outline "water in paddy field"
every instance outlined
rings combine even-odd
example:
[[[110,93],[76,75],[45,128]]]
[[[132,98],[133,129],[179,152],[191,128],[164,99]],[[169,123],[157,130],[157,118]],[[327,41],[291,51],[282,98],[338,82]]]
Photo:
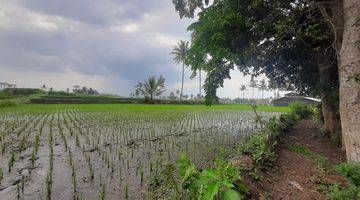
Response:
[[[175,163],[180,155],[185,153],[200,167],[204,167],[224,150],[231,151],[235,144],[245,137],[257,131],[259,128],[254,119],[254,113],[250,111],[225,111],[221,110],[203,111],[138,111],[125,110],[110,112],[85,112],[75,109],[70,110],[49,111],[42,113],[29,113],[21,112],[0,114],[0,165],[3,176],[0,186],[0,199],[45,199],[49,196],[53,199],[73,199],[77,197],[89,200],[98,199],[101,193],[105,194],[106,199],[125,199],[126,194],[131,199],[146,199],[151,178],[161,171],[168,164]],[[259,112],[264,119],[279,115],[278,113]]]

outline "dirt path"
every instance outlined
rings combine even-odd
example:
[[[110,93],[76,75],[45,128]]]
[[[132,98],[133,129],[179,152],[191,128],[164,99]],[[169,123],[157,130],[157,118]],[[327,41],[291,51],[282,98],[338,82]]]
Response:
[[[319,161],[313,156],[296,151],[299,149],[305,149],[316,155],[321,155],[328,158],[330,160],[325,164],[327,168],[332,166],[331,165],[340,163],[345,161],[345,155],[340,148],[332,145],[328,137],[319,137],[318,128],[311,119],[306,119],[297,123],[291,131],[284,135],[276,151],[278,156],[273,168],[266,173],[262,182],[264,189],[264,199],[287,200],[303,200],[326,199],[325,195],[317,190],[319,183],[332,183],[336,181],[342,181],[342,178],[333,172],[327,173],[323,173],[324,171],[319,168]]]

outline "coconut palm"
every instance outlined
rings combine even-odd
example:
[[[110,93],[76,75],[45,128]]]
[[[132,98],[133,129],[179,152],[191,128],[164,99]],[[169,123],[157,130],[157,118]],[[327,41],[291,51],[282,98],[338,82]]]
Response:
[[[245,90],[247,89],[246,86],[247,85],[241,85],[239,88],[239,90],[243,92],[243,99],[245,99]]]
[[[153,98],[162,94],[165,90],[165,78],[162,76],[160,76],[157,80],[156,76],[152,76],[143,82],[139,82],[135,87],[135,94],[143,95],[146,98],[150,98],[150,102],[153,102]]]
[[[276,96],[276,92],[277,86],[275,81],[271,80],[270,80],[268,85],[268,89],[273,91],[274,95],[273,93],[273,98],[277,97]]]
[[[250,82],[248,86],[251,88],[252,88],[252,99],[254,99],[254,89],[257,88],[257,81],[253,78],[255,77],[251,77],[251,78]]]
[[[267,85],[265,81],[265,79],[262,79],[260,82],[259,86],[258,87],[259,89],[262,93],[262,99],[264,99],[264,91],[267,90]]]
[[[174,47],[173,51],[170,53],[175,56],[174,57],[173,60],[174,60],[176,64],[182,63],[182,82],[180,96],[180,100],[183,96],[183,91],[184,81],[184,77],[185,63],[186,55],[189,49],[189,43],[190,42],[181,40],[178,44],[178,45]]]

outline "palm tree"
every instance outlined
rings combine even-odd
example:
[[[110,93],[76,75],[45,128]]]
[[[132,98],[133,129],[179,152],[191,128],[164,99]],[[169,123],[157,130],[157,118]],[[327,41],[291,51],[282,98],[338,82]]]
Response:
[[[252,88],[252,99],[254,99],[254,89],[257,88],[257,81],[253,78],[255,77],[251,77],[250,84],[248,86]]]
[[[157,80],[156,76],[152,76],[143,82],[139,82],[135,87],[135,94],[140,94],[144,96],[146,98],[150,98],[150,102],[154,102],[153,101],[154,96],[158,96],[162,94],[165,90],[165,78],[162,76],[160,76]]]
[[[262,92],[262,99],[264,99],[264,91],[267,90],[267,86],[265,80],[266,79],[262,79],[260,82],[259,86],[258,86],[260,91]]]
[[[239,90],[243,92],[243,99],[246,99],[244,98],[245,96],[245,90],[247,89],[246,86],[247,85],[241,85],[239,88]]]
[[[185,65],[186,55],[189,49],[189,43],[190,42],[181,40],[178,44],[178,45],[174,47],[173,51],[170,53],[175,56],[174,57],[173,60],[174,60],[176,64],[182,63],[182,82],[180,95],[180,99],[181,99],[183,95],[184,77],[184,73]]]
[[[274,94],[273,98],[277,97],[276,96],[276,92],[277,86],[275,82],[276,81],[270,80],[268,85],[268,89],[271,90],[273,90]]]
[[[201,75],[201,69],[199,69],[199,96],[201,96],[202,90],[201,92],[202,88]]]

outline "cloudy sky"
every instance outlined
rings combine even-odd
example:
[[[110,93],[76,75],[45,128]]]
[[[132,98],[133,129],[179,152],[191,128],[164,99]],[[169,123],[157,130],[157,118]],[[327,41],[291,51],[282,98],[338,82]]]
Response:
[[[143,0],[0,0],[0,82],[14,83],[21,87],[39,87],[44,84],[62,90],[77,85],[92,87],[102,92],[128,96],[137,82],[151,75],[164,75],[167,79],[166,83],[168,92],[180,89],[181,73],[181,66],[177,66],[172,60],[170,53],[174,45],[180,40],[189,40],[189,34],[185,29],[193,20],[179,19],[170,0],[147,1]],[[242,95],[237,88],[243,83],[247,82],[249,78],[244,77],[238,72],[234,72],[232,80],[226,81],[225,87],[219,90],[219,97],[237,97]],[[186,94],[198,94],[198,81],[187,78],[184,88]],[[187,69],[186,76],[190,76],[191,72]],[[247,95],[251,94],[250,90]]]

